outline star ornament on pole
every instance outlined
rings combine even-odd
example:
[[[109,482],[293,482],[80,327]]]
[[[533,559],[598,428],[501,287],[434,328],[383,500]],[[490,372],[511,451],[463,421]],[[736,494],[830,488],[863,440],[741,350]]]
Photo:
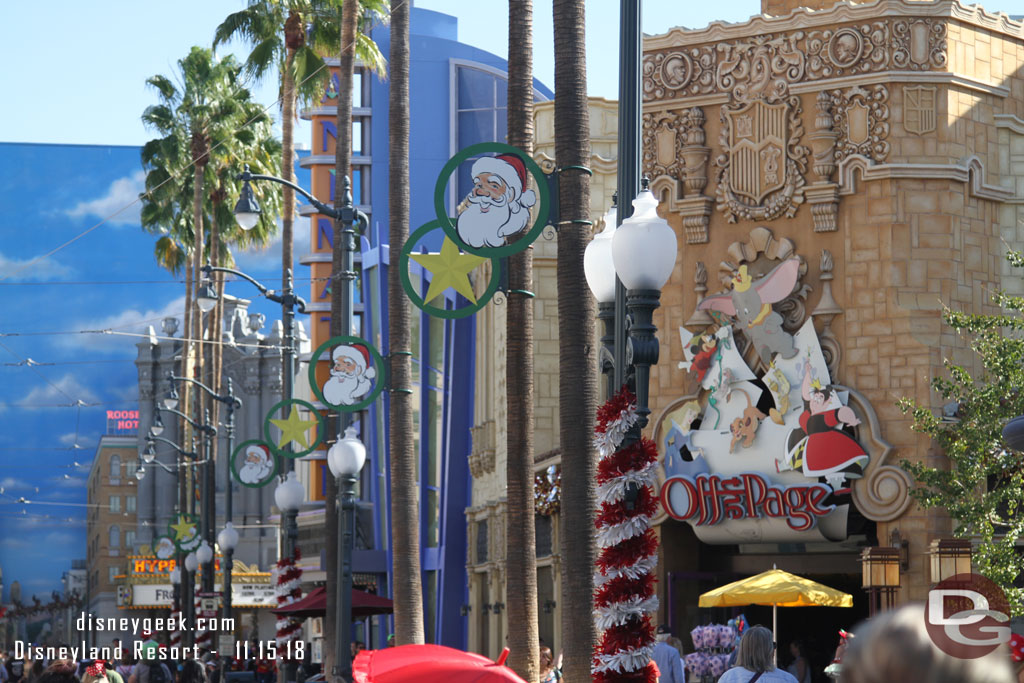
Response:
[[[264,419],[263,432],[264,440],[279,458],[298,458],[309,454],[316,450],[324,440],[326,433],[326,420],[313,404],[299,399],[284,399],[273,406],[267,413]],[[271,427],[276,427],[280,434],[274,434]],[[291,449],[287,448],[291,444],[296,444]]]
[[[490,260],[485,257],[461,252],[456,244],[446,236],[443,242],[439,253],[413,254],[409,257],[430,272],[432,276],[427,292],[423,300],[427,303],[442,295],[446,289],[451,288],[474,304],[478,302],[469,279],[469,274],[479,266]]]
[[[269,421],[281,430],[281,435],[277,445],[278,449],[283,449],[291,443],[296,443],[304,449],[310,448],[307,437],[309,431],[319,425],[319,421],[315,419],[309,420],[303,420],[300,412],[297,406],[293,406],[287,419],[273,419]]]

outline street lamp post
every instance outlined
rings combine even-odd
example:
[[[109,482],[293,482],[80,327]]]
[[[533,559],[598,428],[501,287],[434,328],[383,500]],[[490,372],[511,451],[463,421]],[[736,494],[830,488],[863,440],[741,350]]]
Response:
[[[354,270],[354,255],[356,248],[356,234],[366,229],[369,219],[365,214],[354,206],[350,190],[350,181],[347,176],[338,178],[336,192],[341,192],[342,206],[337,208],[325,204],[297,185],[286,180],[271,176],[252,174],[246,165],[245,171],[236,178],[243,181],[243,187],[234,211],[237,220],[243,229],[250,229],[255,226],[259,216],[260,208],[254,197],[250,183],[254,180],[265,180],[288,186],[305,198],[322,214],[334,220],[340,226],[340,241],[337,246],[340,253],[339,272],[333,273],[332,296],[339,299],[339,320],[334,322],[343,330],[343,334],[351,334],[353,318],[352,301],[352,284],[358,275]],[[348,661],[348,675],[337,663],[332,673],[351,679],[351,668],[348,644],[341,637],[349,637],[350,615],[347,620],[336,625],[336,662]],[[348,604],[351,593],[351,584],[346,594],[343,577],[338,592],[339,613],[344,610],[342,603]],[[338,413],[338,432],[347,431],[350,418],[349,413]],[[287,663],[285,673],[285,682],[291,679],[293,664]],[[345,546],[343,537],[339,542],[339,556]],[[338,487],[340,493],[344,482],[339,482]],[[343,562],[339,561],[339,572]]]
[[[352,581],[352,557],[354,552],[355,496],[355,486],[366,459],[366,448],[358,438],[354,427],[350,425],[346,429],[344,437],[333,444],[328,452],[328,466],[339,482],[338,493],[341,516],[339,522],[341,537],[338,548],[338,564],[340,575],[335,649],[337,674],[342,680],[348,682],[352,681],[352,663],[350,650],[352,613],[351,607]]]

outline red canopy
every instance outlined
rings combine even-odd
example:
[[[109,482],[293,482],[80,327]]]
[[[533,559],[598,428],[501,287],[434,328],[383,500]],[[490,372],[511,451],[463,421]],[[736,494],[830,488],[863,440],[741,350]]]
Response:
[[[405,683],[412,680],[418,683],[525,683],[513,671],[504,665],[508,652],[507,647],[497,662],[478,654],[465,652],[442,646],[427,644],[423,645],[407,645],[379,650],[364,650],[358,654],[353,664],[353,680],[357,683]]]
[[[282,608],[271,610],[275,614],[299,618],[326,616],[326,591],[324,587],[318,587],[301,599]],[[393,612],[393,601],[385,597],[372,594],[356,589],[352,589],[352,617],[362,617]]]

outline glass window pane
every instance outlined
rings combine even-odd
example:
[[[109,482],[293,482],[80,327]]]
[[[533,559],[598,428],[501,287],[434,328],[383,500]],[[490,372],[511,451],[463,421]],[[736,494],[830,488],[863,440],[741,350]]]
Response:
[[[354,120],[352,124],[352,154],[363,154],[363,122],[360,120]]]
[[[487,108],[494,108],[494,76],[480,70],[461,66],[458,70],[457,82],[458,92],[458,109]]]
[[[440,462],[442,455],[441,447],[442,427],[442,416],[441,393],[437,391],[427,390],[427,399],[428,423],[427,427],[429,436],[427,459],[428,459],[428,468],[426,485],[440,487]]]
[[[458,147],[462,149],[477,143],[494,141],[494,111],[490,109],[482,111],[459,112],[458,117]]]
[[[431,368],[438,369],[442,369],[444,360],[444,342],[445,320],[431,316],[429,319],[429,359],[428,364]]]
[[[477,522],[476,527],[476,545],[475,552],[477,564],[482,564],[488,562],[488,528],[487,519],[482,519]]]
[[[132,513],[136,511],[136,496],[126,496],[126,512]]]
[[[426,533],[426,547],[438,547],[439,543],[440,504],[439,491],[433,488],[426,489],[426,504],[427,508],[426,513],[427,528]]]
[[[364,106],[363,101],[363,72],[359,71],[354,71],[353,76],[353,88],[352,107],[360,107]]]
[[[552,555],[552,517],[543,515],[535,515],[535,527],[536,557],[546,557]]]
[[[112,525],[109,530],[109,544],[108,544],[110,548],[116,548],[120,547],[120,530],[118,525]]]
[[[358,205],[366,203],[363,198],[362,190],[363,188],[363,174],[362,169],[358,167],[354,167],[352,170],[352,191],[353,203]]]
[[[410,314],[410,330],[411,350],[413,359],[418,361],[420,357],[420,331],[421,317],[427,315],[414,310]],[[417,379],[414,375],[414,382]]]
[[[120,512],[121,507],[120,504],[120,496],[111,496],[109,500],[109,508],[110,512]]]
[[[121,460],[119,456],[115,454],[111,456],[109,463],[110,469],[110,478],[118,478],[120,475],[121,464]]]
[[[438,592],[438,582],[437,571],[426,571],[427,580],[425,600],[426,606],[425,622],[426,638],[426,643],[434,643],[435,641],[437,614]]]
[[[497,111],[497,118],[495,136],[496,141],[507,142],[507,133],[508,129],[507,118],[507,109],[501,109]]]

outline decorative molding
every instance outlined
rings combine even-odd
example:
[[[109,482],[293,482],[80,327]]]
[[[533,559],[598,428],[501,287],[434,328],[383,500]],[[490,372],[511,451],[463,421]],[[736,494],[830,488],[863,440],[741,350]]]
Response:
[[[857,86],[844,91],[836,90],[831,93],[832,110],[838,135],[834,152],[836,163],[853,154],[859,154],[879,162],[884,161],[890,150],[890,145],[887,140],[890,128],[888,123],[889,109],[887,104],[889,97],[887,88],[882,85],[876,85],[869,91]]]
[[[873,21],[881,18],[904,16],[946,18],[1024,39],[1024,22],[1012,19],[1008,14],[988,12],[978,5],[965,3],[958,0],[943,0],[928,3],[911,0],[877,0],[876,2],[852,4],[844,2],[822,10],[799,8],[784,16],[755,15],[745,22],[729,23],[716,21],[701,29],[674,28],[663,35],[644,37],[644,51],[666,49],[683,43],[718,42],[758,34],[832,26],[849,22]]]
[[[684,196],[689,198],[702,195],[707,184],[707,164],[710,154],[710,149],[706,145],[706,135],[704,129],[706,118],[703,110],[699,107],[692,107],[684,112],[682,118],[683,134],[679,151],[683,159],[684,187]]]
[[[1013,199],[1015,195],[1013,190],[986,183],[986,172],[983,164],[977,156],[972,156],[962,160],[959,164],[925,164],[903,163],[872,164],[870,160],[861,155],[852,155],[839,163],[839,195],[853,194],[856,190],[856,176],[858,172],[864,182],[887,179],[943,179],[968,184],[971,196],[999,202],[1003,202]]]
[[[807,34],[806,48],[809,55],[807,69],[809,76],[813,78],[828,78],[875,71],[886,66],[889,60],[889,42],[890,32],[888,23],[884,21],[876,21],[871,23],[812,31]]]
[[[820,91],[816,98],[816,104],[815,131],[807,136],[811,144],[813,156],[813,170],[821,182],[829,182],[836,169],[834,154],[835,144],[839,135],[834,129],[835,120],[832,114],[832,101],[830,95],[825,91]]]
[[[722,124],[719,142],[722,153],[714,160],[718,169],[716,194],[718,208],[732,224],[740,218],[748,220],[773,220],[782,216],[793,217],[804,198],[806,159],[811,151],[798,143],[803,133],[800,100],[796,96],[761,99],[760,95],[766,91],[785,90],[785,82],[775,81],[775,85],[768,84],[766,79],[750,84],[738,84],[730,75],[725,82],[734,88],[734,95],[753,95],[759,98],[748,103],[741,102],[722,106],[720,116]],[[785,57],[762,49],[755,54],[754,60],[785,61]],[[755,67],[748,64],[743,68],[746,72]]]
[[[805,188],[805,196],[812,215],[814,232],[832,232],[838,229],[837,219],[839,198],[838,185],[830,182],[812,184]]]
[[[707,273],[705,265],[702,261],[697,261],[694,277],[694,286],[695,302],[700,302],[705,296],[708,289],[707,284]],[[714,323],[714,321],[706,310],[696,309],[690,317],[684,324],[684,326],[703,329]]]
[[[1016,134],[1024,136],[1024,120],[1012,114],[997,114],[993,116],[996,128],[1005,128]]]
[[[834,265],[833,258],[829,250],[823,248],[820,263],[821,274],[819,278],[822,284],[822,294],[816,307],[811,313],[812,317],[820,318],[823,323],[822,331],[819,335],[819,342],[831,377],[836,380],[841,358],[841,347],[831,327],[832,320],[844,311],[833,298],[831,281],[835,278],[833,272]]]
[[[713,198],[702,196],[696,196],[672,202],[672,210],[682,216],[685,237],[688,244],[700,244],[709,242],[709,225],[714,203]]]
[[[649,178],[665,176],[675,179],[683,173],[680,164],[681,133],[683,127],[681,118],[677,112],[659,111],[659,112],[643,114],[642,161],[644,172]]]
[[[921,135],[935,131],[937,124],[937,88],[933,86],[903,86],[903,126],[906,131],[912,134]]]
[[[487,474],[494,472],[496,463],[496,429],[494,420],[488,420],[471,428],[472,449],[468,459],[471,473],[474,479],[478,479]]]
[[[900,19],[892,23],[893,40],[892,45],[892,63],[896,68],[914,70],[941,70],[947,65],[947,22],[926,19]]]
[[[910,476],[897,466],[885,464],[894,448],[881,437],[881,425],[871,403],[859,392],[844,385],[833,383],[834,389],[848,392],[848,402],[863,419],[858,429],[858,442],[870,446],[870,461],[863,478],[853,481],[852,496],[857,509],[868,519],[878,522],[888,522],[900,517],[910,505],[909,491],[912,484]]]

